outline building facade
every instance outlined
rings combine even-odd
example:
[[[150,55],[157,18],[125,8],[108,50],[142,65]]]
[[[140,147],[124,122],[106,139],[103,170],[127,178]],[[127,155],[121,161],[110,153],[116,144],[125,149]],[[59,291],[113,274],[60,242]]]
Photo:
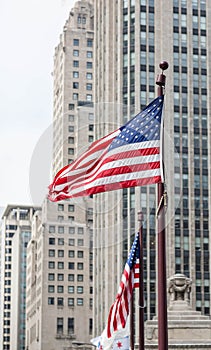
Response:
[[[25,205],[8,205],[5,210],[2,217],[1,234],[1,316],[1,329],[0,346],[2,350],[16,349],[25,350],[25,329],[26,321],[25,316],[26,300],[26,251],[28,243],[31,237],[31,224],[33,215],[37,208]]]
[[[145,0],[133,0],[115,1],[103,0],[95,2],[95,79],[96,125],[100,125],[96,130],[97,138],[110,131],[115,123],[122,125],[157,96],[156,75],[160,72],[159,63],[164,60],[168,61],[169,67],[165,73],[167,77],[164,116],[165,124],[165,186],[168,196],[168,205],[166,211],[167,267],[167,277],[176,273],[183,273],[193,280],[191,301],[192,306],[206,315],[210,315],[210,249],[209,242],[211,222],[210,213],[211,206],[210,193],[211,188],[210,159],[211,140],[209,87],[210,83],[210,26],[208,21],[211,9],[209,1],[187,0],[169,0],[165,1]],[[94,251],[95,278],[94,289],[94,312],[96,317],[94,325],[94,333],[99,334],[105,326],[109,309],[114,300],[121,274],[133,236],[138,227],[137,214],[140,209],[144,215],[144,285],[146,306],[145,315],[149,321],[156,313],[157,278],[156,193],[156,185],[138,188],[131,188],[96,196],[94,207],[96,232],[94,245],[102,248]],[[105,205],[103,210],[100,209],[104,200]],[[104,288],[105,281],[109,285]]]
[[[74,343],[89,343],[93,333],[92,301],[93,295],[93,202],[92,198],[80,198],[53,203],[46,198],[43,203],[42,209],[34,219],[32,238],[27,249],[27,304],[26,345],[28,350],[35,350],[70,349]],[[64,166],[72,162],[94,139],[93,85],[93,42],[94,38],[93,25],[93,7],[90,1],[77,1],[70,12],[69,17],[63,28],[59,43],[55,49],[53,76],[53,170],[53,176]]]

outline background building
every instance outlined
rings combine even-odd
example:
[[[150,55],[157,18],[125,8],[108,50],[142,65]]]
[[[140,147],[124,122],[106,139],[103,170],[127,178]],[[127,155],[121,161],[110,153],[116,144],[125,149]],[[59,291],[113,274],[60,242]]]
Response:
[[[27,252],[27,327],[26,332],[27,336],[26,345],[29,350],[35,350],[70,349],[73,341],[77,342],[88,343],[92,337],[93,331],[92,305],[93,271],[92,245],[93,239],[93,209],[92,198],[80,198],[57,203],[53,203],[45,199],[42,206],[42,210],[34,218],[32,238],[29,244]],[[93,7],[89,1],[77,1],[71,11],[63,29],[58,46],[55,48],[53,78],[54,89],[53,128],[53,176],[64,166],[71,162],[93,141],[94,136],[93,89]]]
[[[5,210],[2,217],[1,236],[1,244],[2,248],[1,252],[2,256],[1,261],[1,312],[0,325],[1,331],[0,346],[2,350],[16,349],[25,350],[25,326],[26,322],[25,317],[26,299],[26,251],[27,245],[31,237],[31,224],[33,215],[37,208],[25,205],[8,205]]]
[[[211,188],[210,159],[211,140],[209,87],[210,83],[209,73],[210,69],[210,27],[208,21],[211,9],[209,1],[187,0],[169,0],[165,1],[143,0],[128,0],[112,2],[104,0],[95,2],[95,79],[96,125],[101,125],[96,129],[97,138],[108,132],[116,122],[121,125],[135,114],[157,95],[155,84],[157,74],[160,73],[159,64],[164,59],[168,61],[170,67],[166,72],[167,78],[165,102],[165,161],[166,187],[168,194],[168,206],[166,214],[167,262],[167,277],[176,273],[183,273],[193,280],[191,305],[204,314],[210,314],[210,262],[209,241],[211,220],[209,215],[211,209],[210,192]],[[137,229],[137,212],[142,209],[144,216],[144,275],[146,306],[145,310],[147,319],[152,318],[156,312],[157,265],[156,260],[156,186],[132,188],[96,196],[94,209],[96,230],[94,246],[102,246],[101,250],[95,250],[94,260],[95,268],[94,312],[96,316],[94,326],[94,333],[99,334],[105,326],[110,306],[114,300],[127,252],[132,241],[131,237]],[[105,203],[104,210],[100,211],[101,203]]]

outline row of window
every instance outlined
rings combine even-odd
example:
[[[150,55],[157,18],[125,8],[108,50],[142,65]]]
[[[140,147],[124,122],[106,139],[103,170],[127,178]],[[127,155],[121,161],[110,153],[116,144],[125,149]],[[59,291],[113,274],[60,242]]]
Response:
[[[69,250],[68,253],[68,257],[75,257],[76,252],[77,253],[77,257],[79,258],[83,258],[84,256],[84,252],[82,251],[77,251],[77,252],[74,250]],[[56,251],[54,249],[50,249],[49,252],[49,257],[55,257],[56,255]],[[60,257],[64,257],[64,250],[58,250],[57,252],[57,256]]]
[[[82,227],[77,227],[79,228],[73,227],[68,227],[68,230],[69,234],[75,234],[77,228],[77,233],[80,234],[84,234],[84,228]],[[49,233],[56,233],[56,226],[52,225],[50,225],[49,228]],[[57,232],[60,233],[65,233],[65,227],[63,226],[58,226],[57,228]]]
[[[94,114],[92,113],[88,113],[88,120],[92,122],[94,121]],[[74,122],[75,120],[75,116],[71,114],[69,115],[68,116],[68,121],[70,122]],[[93,209],[92,208],[88,208],[88,212],[90,212],[90,209],[93,213]],[[90,124],[89,126],[89,130],[92,131],[94,131],[92,130],[94,129],[90,130]],[[93,128],[93,124],[91,124],[92,126]]]
[[[74,239],[68,239],[68,245],[71,246],[76,246],[76,240]],[[55,245],[56,243],[56,238],[52,237],[50,237],[49,240],[49,245]],[[58,238],[57,244],[60,245],[64,245],[65,243],[64,238]],[[77,246],[84,246],[84,240],[82,239],[78,239],[77,242]]]
[[[57,302],[57,306],[63,306],[65,305],[64,298],[60,297],[62,298],[57,298],[57,299],[53,297],[49,297],[48,300],[48,305],[55,305],[56,301]],[[71,307],[75,305],[75,299],[73,298],[68,298],[67,300],[67,304],[70,308]],[[76,298],[76,305],[79,306],[83,306],[84,304],[84,299],[82,298]]]
[[[87,90],[91,91],[92,89],[92,83],[87,83],[86,86],[86,90]],[[73,82],[73,89],[79,89],[79,82]]]
[[[75,270],[76,265],[77,266],[77,270],[83,270],[84,268],[84,264],[82,262],[78,262],[77,264],[73,262],[68,262],[67,264],[67,268],[71,270]],[[51,269],[55,269],[56,264],[55,261],[49,261],[48,264],[48,268]],[[64,262],[62,261],[58,261],[57,264],[57,268],[60,269],[64,269],[65,267]]]
[[[87,47],[93,47],[93,39],[88,38],[87,41]],[[79,39],[73,39],[73,46],[79,46],[80,42]]]
[[[88,102],[92,102],[93,96],[90,94],[86,94],[86,101]],[[77,93],[73,93],[72,98],[74,100],[78,100],[79,98],[79,94]]]
[[[64,281],[64,276],[66,276],[62,273],[58,273],[57,275],[55,273],[49,273],[48,276],[48,280],[51,281],[55,281],[56,277],[57,276],[57,281]],[[68,274],[67,277],[68,282],[69,281],[73,281],[71,282],[75,281],[75,275],[73,274]],[[77,274],[77,281],[79,282],[83,282],[84,280],[84,275],[82,274]],[[92,293],[92,290],[90,290],[90,293]]]
[[[56,286],[52,285],[48,285],[48,293],[55,293],[56,290]],[[68,286],[67,288],[67,292],[71,294],[75,293],[75,286]],[[64,293],[64,286],[62,285],[58,285],[57,288],[57,293]],[[77,286],[77,290],[76,288],[78,294],[83,294],[84,292],[83,286]]]

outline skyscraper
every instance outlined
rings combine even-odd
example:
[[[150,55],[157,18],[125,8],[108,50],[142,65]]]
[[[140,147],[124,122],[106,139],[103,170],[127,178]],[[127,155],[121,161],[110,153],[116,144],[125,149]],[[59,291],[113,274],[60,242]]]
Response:
[[[92,198],[80,198],[76,200],[71,200],[57,203],[53,203],[45,199],[42,206],[42,210],[34,217],[32,237],[27,250],[27,303],[26,312],[27,316],[26,345],[29,350],[50,350],[54,348],[69,349],[74,341],[85,343],[89,342],[92,337],[92,307],[93,263],[92,259],[93,223],[93,209]],[[64,166],[71,162],[93,141],[94,129],[93,96],[93,7],[89,1],[77,1],[66,22],[54,55],[53,83],[54,87],[53,96],[53,176]]]
[[[211,223],[210,218],[211,203],[210,198],[211,183],[210,160],[211,131],[209,113],[210,108],[209,93],[210,50],[209,45],[211,30],[208,21],[211,9],[209,1],[187,0],[168,0],[164,1],[146,0],[128,0],[112,2],[104,0],[95,2],[95,83],[96,123],[100,125],[97,130],[97,137],[103,136],[115,121],[120,125],[128,120],[157,95],[155,82],[157,73],[160,73],[159,62],[165,59],[168,63],[164,116],[165,122],[165,186],[168,197],[168,205],[166,209],[167,269],[167,277],[175,273],[184,273],[193,280],[192,305],[204,314],[210,314],[210,263],[209,240]],[[147,320],[156,314],[157,263],[156,208],[156,186],[138,188],[131,188],[95,196],[95,208],[96,238],[94,245],[102,248],[95,250],[94,262],[96,262],[95,287],[96,302],[94,308],[96,319],[94,326],[94,333],[99,334],[105,326],[109,308],[114,299],[120,277],[120,272],[132,241],[131,237],[137,229],[137,211],[142,210],[144,217],[144,284],[146,304],[145,313]],[[104,281],[108,281],[108,287],[104,287]],[[104,210],[100,209],[104,200]]]
[[[40,208],[24,205],[8,205],[5,209],[2,217],[1,234],[1,307],[1,329],[0,346],[2,350],[16,349],[25,350],[25,326],[26,322],[25,315],[25,310],[26,304],[25,300],[26,296],[26,251],[27,245],[31,237],[31,225],[34,212]]]

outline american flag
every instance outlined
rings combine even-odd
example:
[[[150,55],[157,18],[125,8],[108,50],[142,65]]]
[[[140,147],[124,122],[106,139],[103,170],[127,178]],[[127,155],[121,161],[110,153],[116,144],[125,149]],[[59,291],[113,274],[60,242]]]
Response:
[[[164,96],[160,96],[154,100],[141,112],[117,130],[93,143],[88,150],[73,162],[62,169],[58,172],[49,188],[49,193],[48,198],[52,201],[57,201],[80,196],[86,196],[98,193],[130,187],[146,185],[156,183],[163,182],[161,151],[162,111]]]
[[[134,288],[140,286],[137,277],[137,272],[135,272],[135,269],[139,268],[140,242],[139,244],[139,233],[137,233],[134,241],[127,261],[123,272],[118,292],[115,301],[112,305],[109,312],[107,327],[107,337],[110,338],[113,336],[113,333],[125,327],[129,311],[130,302],[132,294]]]

